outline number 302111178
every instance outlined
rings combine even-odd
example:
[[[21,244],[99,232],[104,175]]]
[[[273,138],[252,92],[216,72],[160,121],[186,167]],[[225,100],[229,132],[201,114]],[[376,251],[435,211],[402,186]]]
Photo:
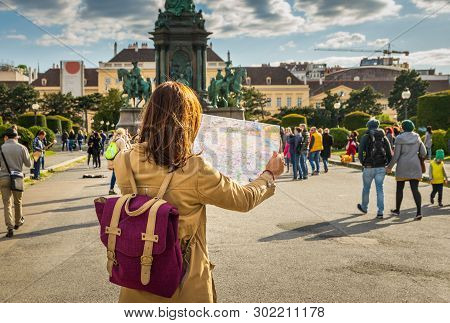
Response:
[[[253,312],[253,316],[257,318],[264,318],[268,317],[272,318],[295,317],[301,317],[308,318],[319,317],[321,318],[325,316],[325,311],[324,307],[303,307],[305,308],[297,307],[254,307]]]

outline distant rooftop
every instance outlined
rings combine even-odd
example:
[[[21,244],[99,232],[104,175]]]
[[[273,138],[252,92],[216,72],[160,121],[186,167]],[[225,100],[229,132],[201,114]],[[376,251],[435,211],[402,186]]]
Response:
[[[109,61],[110,63],[119,62],[135,62],[133,61],[142,62],[155,62],[155,48],[140,48],[134,47],[132,48],[127,48],[122,50],[114,57]],[[213,48],[208,47],[207,52],[207,60],[210,62],[224,62],[224,60],[216,53],[211,49]]]

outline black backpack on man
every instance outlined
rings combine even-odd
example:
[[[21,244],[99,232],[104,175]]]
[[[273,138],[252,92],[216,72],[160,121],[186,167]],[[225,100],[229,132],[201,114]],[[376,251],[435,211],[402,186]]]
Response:
[[[391,154],[387,152],[388,146],[385,141],[387,140],[383,131],[379,129],[375,130],[371,130],[367,132],[368,142],[365,154],[364,162],[364,166],[369,167],[384,167],[388,164]]]

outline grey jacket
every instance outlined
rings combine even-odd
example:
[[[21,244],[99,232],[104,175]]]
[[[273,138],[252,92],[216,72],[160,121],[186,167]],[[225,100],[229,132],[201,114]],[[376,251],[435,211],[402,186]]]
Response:
[[[426,153],[426,149],[418,134],[413,132],[405,132],[396,137],[394,153],[393,158],[387,168],[392,168],[397,163],[397,167],[395,173],[397,178],[410,179],[422,179],[422,171],[419,156],[425,159]]]
[[[5,157],[9,167],[11,171],[15,171],[22,172],[24,164],[27,167],[31,167],[31,162],[29,153],[26,147],[20,144],[14,139],[9,139],[0,147]],[[5,163],[0,153],[0,177],[5,177],[9,176]]]

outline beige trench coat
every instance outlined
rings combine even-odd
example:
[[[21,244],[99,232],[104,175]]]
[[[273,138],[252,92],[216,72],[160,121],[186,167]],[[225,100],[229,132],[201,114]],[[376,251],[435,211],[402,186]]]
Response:
[[[190,259],[186,274],[180,286],[175,293],[172,298],[164,298],[147,292],[125,288],[121,289],[119,302],[137,303],[142,302],[215,302],[216,298],[212,272],[213,266],[209,260],[206,239],[206,205],[210,204],[233,211],[247,212],[274,194],[275,188],[271,175],[265,173],[248,185],[242,186],[221,174],[199,156],[195,156],[189,159],[185,167],[176,171],[165,195],[164,199],[178,208],[180,214],[179,223],[179,237],[183,248],[187,246],[187,241],[191,240],[189,251]],[[155,196],[168,170],[148,161],[145,156],[144,150],[145,144],[136,144],[131,152],[131,165],[137,184],[139,194],[145,194]],[[113,162],[119,188],[124,195],[132,192],[126,169],[124,153],[120,152]]]

